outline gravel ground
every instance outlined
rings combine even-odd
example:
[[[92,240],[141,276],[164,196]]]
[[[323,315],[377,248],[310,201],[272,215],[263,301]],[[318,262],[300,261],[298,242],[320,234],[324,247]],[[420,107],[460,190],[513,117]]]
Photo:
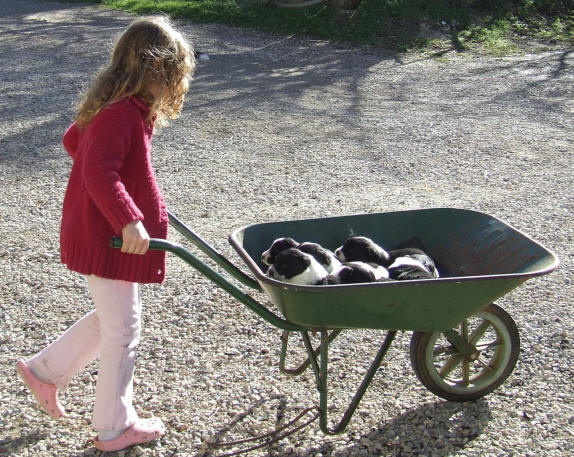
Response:
[[[155,136],[154,153],[156,171],[170,209],[236,264],[242,264],[226,241],[232,229],[254,222],[434,207],[459,207],[483,211],[511,223],[556,252],[563,263],[555,273],[531,280],[499,300],[519,326],[522,349],[516,369],[503,386],[480,401],[457,404],[438,399],[418,382],[408,360],[409,332],[400,334],[346,432],[332,438],[321,433],[317,421],[277,443],[248,453],[252,456],[569,456],[574,437],[572,313],[573,118],[573,50],[557,49],[502,58],[448,53],[437,60],[424,55],[397,55],[377,50],[340,47],[317,40],[280,37],[222,26],[182,24],[184,32],[212,59],[200,62],[191,93],[181,118]],[[12,369],[16,360],[36,352],[92,307],[81,278],[60,265],[57,240],[61,205],[70,162],[59,141],[73,116],[76,98],[108,56],[110,40],[132,19],[128,14],[86,6],[28,0],[0,2],[0,186],[1,190],[0,303],[0,456],[99,456],[88,440],[97,364],[80,373],[62,397],[70,417],[56,423],[40,412]],[[221,454],[207,445],[209,441],[243,438],[266,432],[319,401],[311,373],[291,379],[279,374],[280,332],[177,259],[170,257],[165,285],[144,287],[145,327],[136,372],[136,408],[143,414],[163,417],[170,431],[159,442],[110,455],[167,457]],[[372,357],[383,332],[358,330],[345,332],[333,349],[337,360],[333,365],[334,419],[358,384],[361,371]]]

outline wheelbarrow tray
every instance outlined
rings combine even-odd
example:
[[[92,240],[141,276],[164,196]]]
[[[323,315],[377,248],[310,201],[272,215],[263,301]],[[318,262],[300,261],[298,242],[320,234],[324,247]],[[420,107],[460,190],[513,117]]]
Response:
[[[271,301],[289,321],[302,326],[333,329],[346,328],[363,328],[397,330],[443,331],[455,326],[464,319],[508,292],[530,278],[551,272],[558,266],[559,260],[553,253],[526,235],[495,217],[472,210],[445,208],[426,209],[252,224],[235,230],[228,240],[251,271]],[[289,236],[300,242],[311,241],[333,250],[340,246],[350,236],[359,235],[371,238],[388,250],[414,240],[436,261],[441,277],[437,279],[383,282],[341,285],[302,286],[275,280],[266,275],[260,257],[276,238]]]

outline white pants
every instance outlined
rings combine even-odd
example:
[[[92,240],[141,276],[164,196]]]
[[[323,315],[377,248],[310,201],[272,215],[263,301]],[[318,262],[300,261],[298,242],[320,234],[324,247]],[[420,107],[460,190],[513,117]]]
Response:
[[[140,338],[141,322],[141,304],[138,284],[117,280],[106,279],[91,275],[87,277],[88,286],[96,309],[85,315],[56,340],[27,362],[30,368],[39,376],[55,384],[58,388],[63,389],[67,386],[74,375],[83,369],[99,354],[100,356],[93,416],[93,425],[96,430],[119,430],[129,427],[138,419],[133,404],[133,375],[136,350]]]

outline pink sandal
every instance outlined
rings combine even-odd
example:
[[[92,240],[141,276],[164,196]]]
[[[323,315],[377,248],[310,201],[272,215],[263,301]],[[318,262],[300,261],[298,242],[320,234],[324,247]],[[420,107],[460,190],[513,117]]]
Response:
[[[105,452],[113,452],[121,450],[131,446],[146,443],[154,440],[165,434],[165,428],[163,422],[158,418],[151,418],[149,419],[139,419],[133,424],[121,435],[117,438],[110,440],[100,441],[97,436],[94,439],[94,445],[96,449]]]
[[[44,410],[44,411],[54,419],[58,419],[67,415],[58,400],[58,390],[55,385],[43,382],[35,376],[25,363],[24,361],[19,360],[16,365],[16,369],[26,385]]]

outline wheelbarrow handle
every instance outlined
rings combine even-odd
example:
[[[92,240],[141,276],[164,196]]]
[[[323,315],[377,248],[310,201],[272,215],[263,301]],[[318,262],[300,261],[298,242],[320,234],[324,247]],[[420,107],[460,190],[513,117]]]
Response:
[[[258,315],[274,326],[283,330],[297,331],[308,330],[308,328],[300,325],[294,324],[278,316],[247,294],[216,271],[199,259],[185,247],[163,239],[151,238],[150,240],[149,249],[156,250],[162,250],[172,253],[183,260],[208,279],[245,305]],[[123,241],[120,237],[113,237],[110,245],[114,248],[121,248]]]
[[[250,288],[261,291],[261,287],[257,281],[237,267],[224,256],[215,249],[172,213],[168,211],[169,223],[173,227],[190,242],[215,262],[229,274],[243,284]]]
[[[192,256],[192,254],[184,248],[177,244],[164,239],[154,238],[150,238],[149,245],[149,250],[161,250],[174,253],[185,260],[186,260],[185,256],[178,255],[185,251]],[[123,244],[123,239],[120,237],[112,237],[110,244],[112,248],[121,248]]]
[[[149,249],[154,250],[169,250],[169,248],[173,247],[173,243],[171,243],[166,240],[151,238],[149,245]],[[112,248],[121,248],[123,244],[123,239],[120,237],[113,237],[110,242]]]

